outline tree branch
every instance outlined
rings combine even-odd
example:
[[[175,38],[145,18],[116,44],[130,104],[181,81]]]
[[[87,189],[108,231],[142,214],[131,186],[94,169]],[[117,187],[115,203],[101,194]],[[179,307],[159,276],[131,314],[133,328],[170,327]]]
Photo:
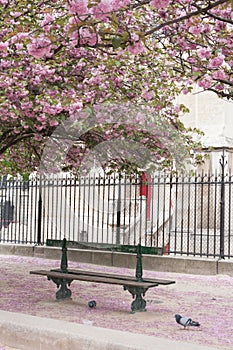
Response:
[[[226,93],[222,91],[219,91],[213,88],[209,88],[206,90],[211,91],[217,94],[217,95],[222,97],[223,98],[227,98],[228,100],[232,99],[232,95],[230,93]]]
[[[228,19],[217,16],[208,11],[207,13],[209,17],[211,17],[220,21],[223,22],[231,24],[233,24],[233,20],[229,19],[231,18]]]
[[[157,26],[146,32],[145,31],[145,36],[147,36],[152,34],[155,32],[160,30],[166,26],[181,22],[192,17],[194,17],[202,13],[206,13],[210,10],[222,4],[229,2],[231,0],[219,0],[217,1],[216,1],[212,4],[210,4],[207,6],[203,8],[199,8],[195,11],[189,13],[189,14],[164,22]]]
[[[6,144],[0,147],[0,154],[2,154],[8,149],[12,146],[17,144],[19,142],[23,140],[31,137],[34,136],[34,133],[29,133],[25,134],[22,134],[17,137],[12,136],[9,140],[6,141]]]

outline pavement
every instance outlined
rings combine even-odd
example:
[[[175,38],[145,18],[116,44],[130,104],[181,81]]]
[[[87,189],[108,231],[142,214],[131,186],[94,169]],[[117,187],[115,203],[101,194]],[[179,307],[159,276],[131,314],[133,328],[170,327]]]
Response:
[[[130,314],[131,295],[121,287],[108,285],[74,281],[71,286],[72,292],[72,300],[57,302],[55,298],[56,287],[54,283],[41,276],[29,275],[30,270],[58,268],[61,260],[53,260],[42,257],[0,254],[1,277],[0,282],[0,350],[100,350],[141,350],[150,349],[167,350],[171,349],[188,350],[232,350],[233,338],[233,326],[232,322],[233,308],[232,292],[233,288],[233,278],[228,275],[208,275],[205,268],[205,275],[187,273],[161,272],[161,265],[160,271],[144,270],[144,276],[151,277],[173,279],[176,283],[169,286],[161,286],[148,290],[145,297],[147,304],[147,312]],[[121,274],[135,274],[134,269],[111,266],[105,266],[73,261],[69,261],[69,267],[88,269],[99,271],[114,272]],[[184,316],[188,316],[201,323],[201,327],[185,330],[175,323],[174,316],[178,312]],[[98,306],[94,309],[88,309],[87,302],[94,298]]]

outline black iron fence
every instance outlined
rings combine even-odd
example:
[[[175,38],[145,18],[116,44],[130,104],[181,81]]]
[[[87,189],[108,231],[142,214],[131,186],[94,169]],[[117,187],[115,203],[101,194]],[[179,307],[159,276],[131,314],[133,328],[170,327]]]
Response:
[[[2,178],[0,185],[0,243],[45,244],[47,240],[62,240],[65,236],[67,240],[87,244],[100,244],[135,245],[139,243],[147,247],[160,247],[164,254],[176,254],[209,257],[233,257],[233,236],[232,193],[233,175],[224,173],[224,165],[221,174],[182,174],[178,175],[161,173],[151,176],[145,174],[141,176],[94,176],[75,178],[70,176],[62,177],[41,177],[25,181]]]

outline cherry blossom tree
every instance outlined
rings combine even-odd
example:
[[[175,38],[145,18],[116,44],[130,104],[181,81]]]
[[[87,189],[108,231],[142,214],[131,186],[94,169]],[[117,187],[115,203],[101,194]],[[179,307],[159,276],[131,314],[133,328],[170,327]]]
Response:
[[[81,120],[88,117],[88,113],[101,105],[109,106],[109,115],[112,107],[129,103],[149,109],[151,115],[173,128],[179,141],[188,152],[201,146],[192,136],[194,131],[185,129],[179,118],[180,113],[186,111],[185,106],[176,105],[176,96],[181,93],[191,93],[194,84],[198,84],[201,89],[213,91],[221,98],[232,99],[232,43],[232,1],[228,0],[104,0],[74,0],[70,1],[52,0],[0,0],[0,87],[1,91],[0,100],[0,167],[2,173],[29,172],[38,168],[44,146],[56,128],[67,120]],[[170,165],[174,159],[174,152],[171,152],[171,145],[164,137],[158,141],[158,133],[152,128],[151,134],[142,127],[145,123],[142,113],[137,123],[131,122],[126,127],[119,122],[103,120],[101,115],[91,130],[73,140],[75,146],[68,152],[66,170],[79,167],[86,152],[102,142],[112,139],[128,139],[135,140],[150,148],[154,156],[166,165]],[[115,165],[119,165],[119,158]],[[122,164],[127,163],[122,159]]]

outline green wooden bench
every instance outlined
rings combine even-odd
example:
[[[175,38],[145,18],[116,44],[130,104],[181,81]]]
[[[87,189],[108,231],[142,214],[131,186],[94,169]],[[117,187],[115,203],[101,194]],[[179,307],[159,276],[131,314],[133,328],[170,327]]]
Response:
[[[146,278],[142,278],[142,258],[141,247],[140,243],[136,248],[137,249],[136,262],[136,271],[135,276],[126,275],[122,275],[111,273],[100,272],[78,269],[68,269],[67,254],[66,239],[64,238],[62,242],[62,253],[60,267],[59,269],[41,270],[30,271],[30,274],[45,276],[47,276],[48,280],[52,280],[59,289],[56,293],[56,299],[59,300],[70,298],[72,293],[68,286],[70,286],[73,281],[77,280],[95,283],[102,283],[116,285],[122,285],[124,289],[129,291],[134,299],[131,305],[131,313],[146,311],[146,300],[142,298],[144,297],[148,289],[162,285],[169,285],[175,283],[175,281],[169,280]]]

